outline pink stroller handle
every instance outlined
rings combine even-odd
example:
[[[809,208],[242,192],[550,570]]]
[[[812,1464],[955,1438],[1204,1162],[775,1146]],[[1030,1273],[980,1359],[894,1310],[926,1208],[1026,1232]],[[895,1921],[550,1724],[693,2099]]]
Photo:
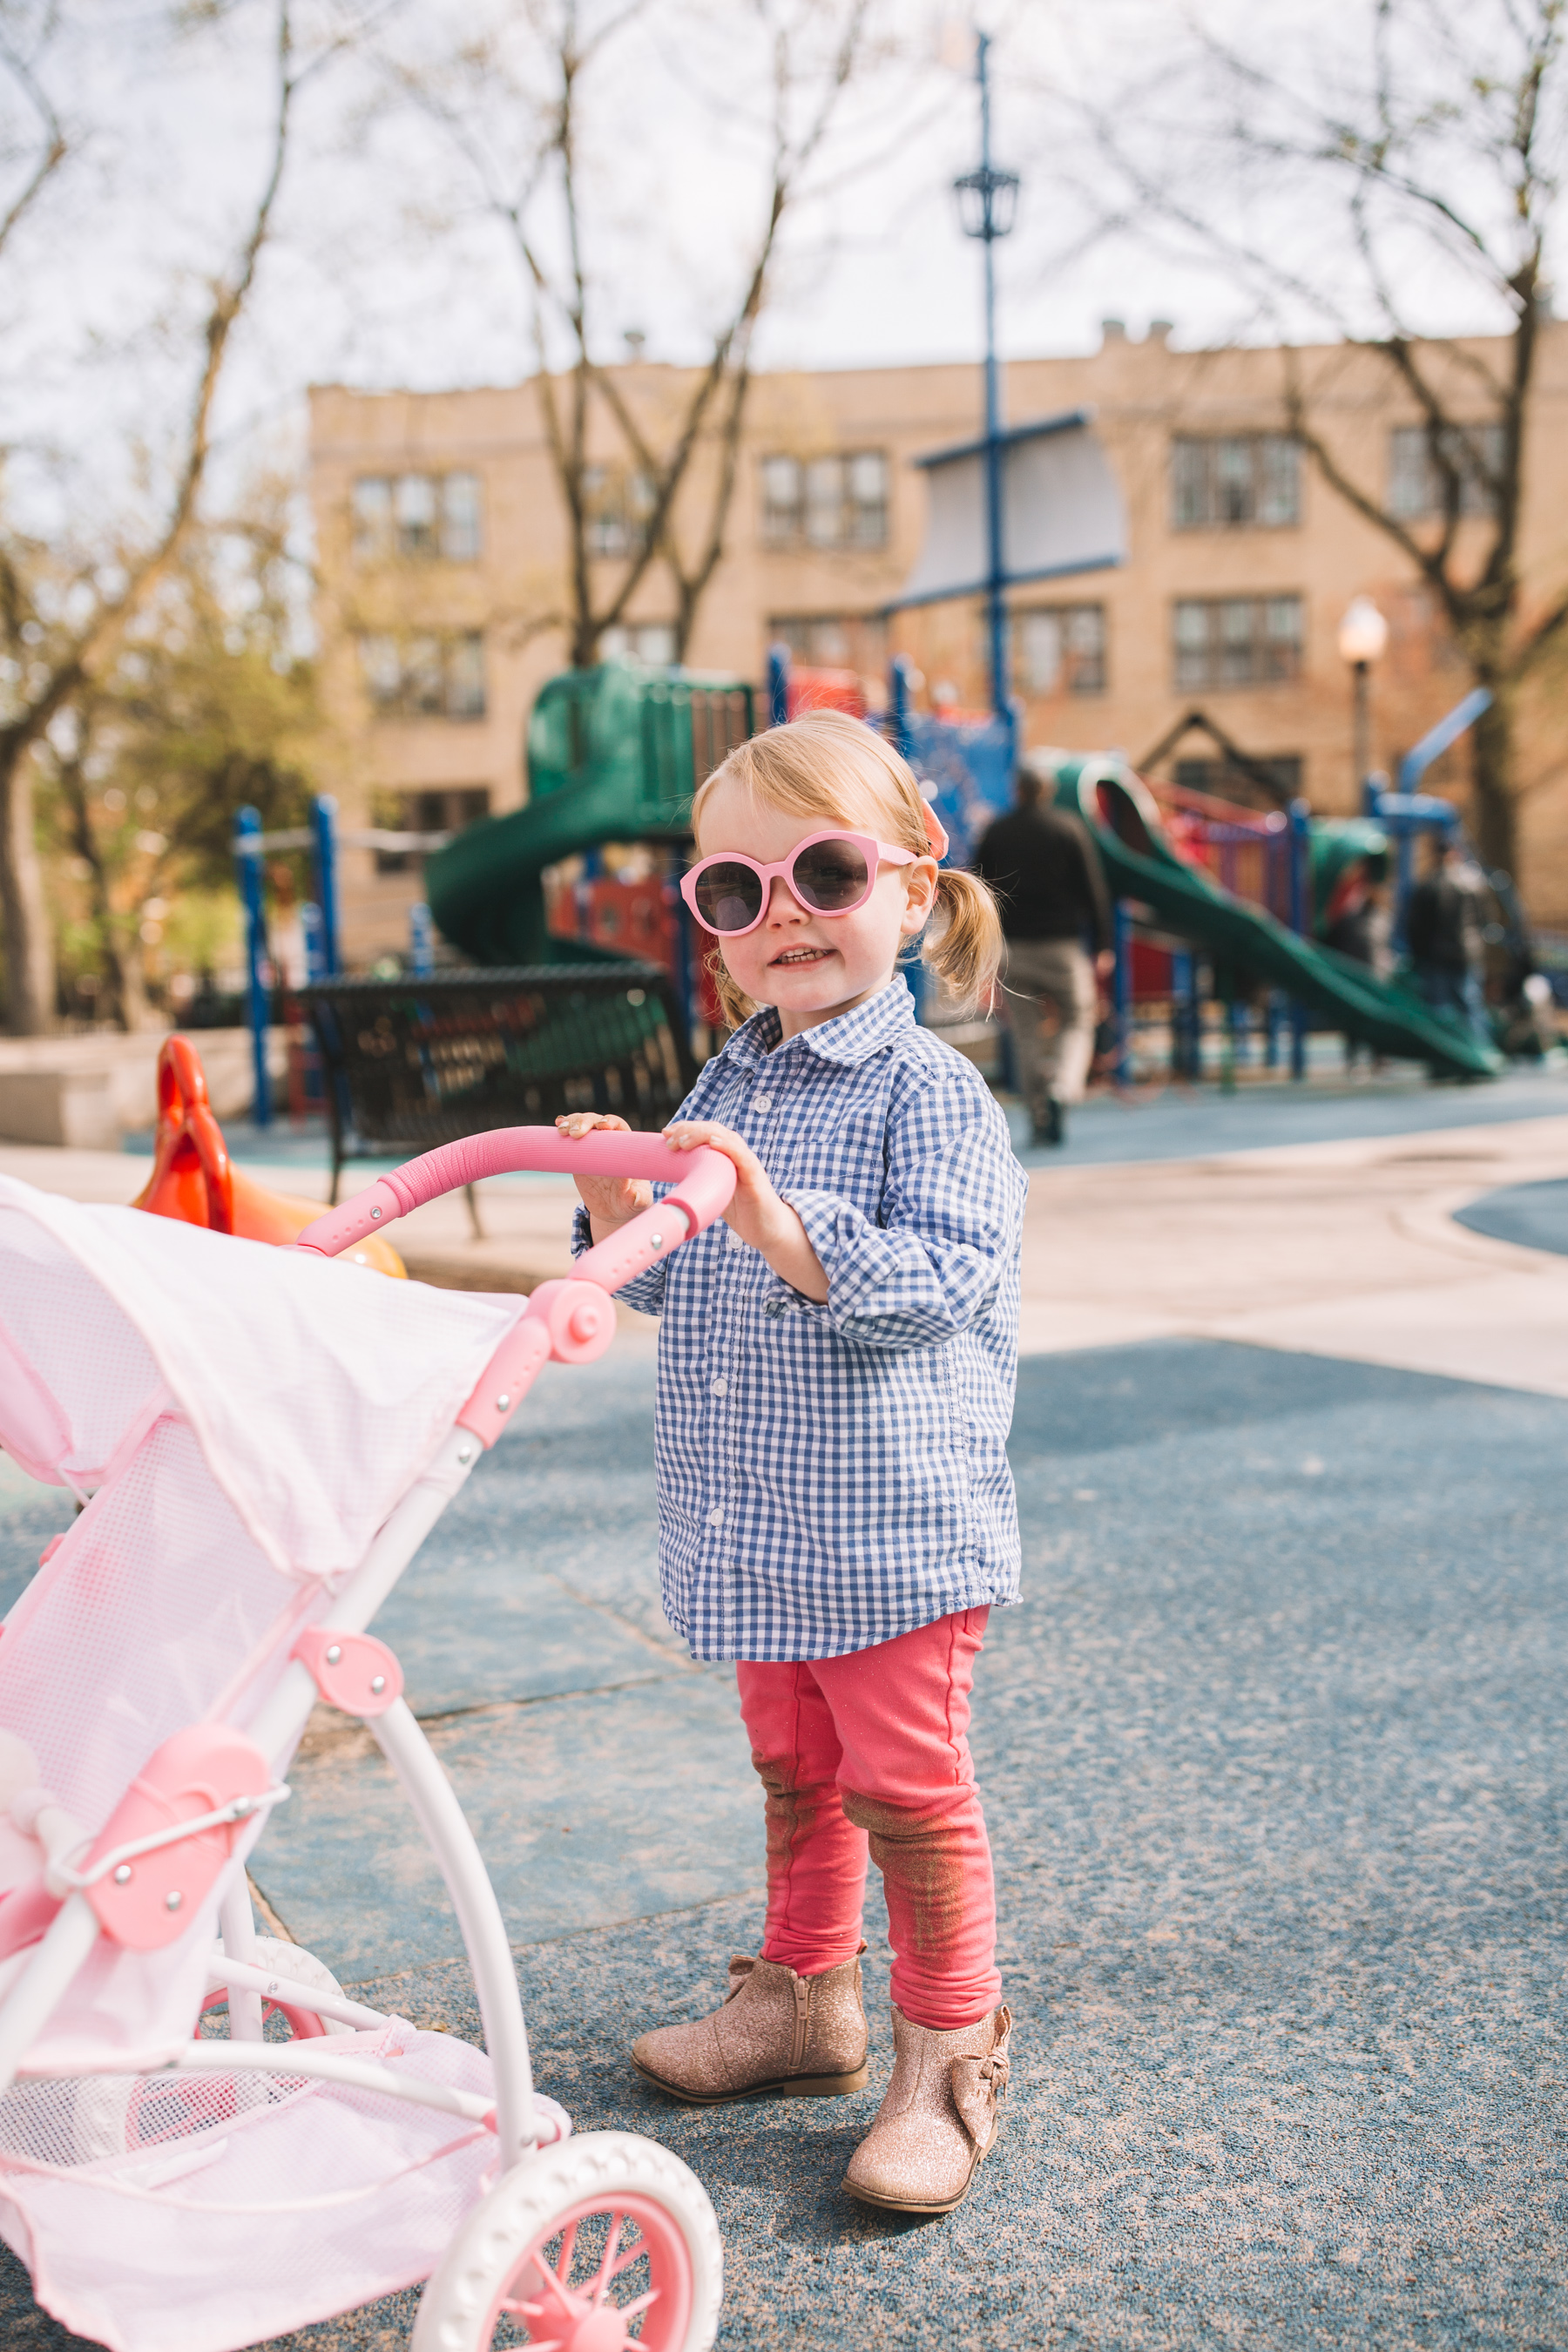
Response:
[[[553,1128],[513,1128],[486,1131],[438,1148],[390,1172],[304,1228],[295,1245],[331,1257],[446,1192],[485,1177],[523,1171],[674,1182],[676,1190],[583,1255],[574,1268],[574,1278],[614,1291],[714,1221],[727,1207],[736,1184],[733,1162],[710,1146],[681,1153],[655,1133],[600,1129],[574,1140]]]

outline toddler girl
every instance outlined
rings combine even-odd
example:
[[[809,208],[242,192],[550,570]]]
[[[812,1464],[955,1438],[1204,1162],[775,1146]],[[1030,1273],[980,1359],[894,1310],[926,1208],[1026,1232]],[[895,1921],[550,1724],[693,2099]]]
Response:
[[[694,915],[719,940],[718,981],[735,1030],[666,1133],[680,1150],[710,1145],[733,1160],[738,1181],[726,1218],[624,1289],[628,1304],[660,1315],[657,1436],[662,1603],[696,1657],[736,1660],[741,1707],[766,1796],[767,1902],[762,1955],[731,1960],[728,1999],[711,2016],[646,2033],[631,2053],[644,2077],[688,2103],[858,2091],[868,2071],[858,1952],[868,1851],[883,1872],[889,1921],[895,2067],[876,2122],[851,2160],[844,2186],[862,2202],[916,2214],[956,2206],[994,2136],[1011,2022],[995,1965],[991,1855],[966,1736],[973,1676],[991,1606],[1017,1599],[1020,1545],[1005,1444],[1015,1391],[1023,1181],[1003,1116],[972,1064],[919,1026],[897,960],[938,911],[946,919],[930,959],[963,998],[985,990],[999,960],[1000,926],[984,884],[937,864],[947,844],[907,764],[867,725],[821,711],[749,740],[706,781],[693,804],[698,858],[681,886]],[[584,1178],[574,1244],[584,1249],[648,1204],[649,1186]],[[574,1135],[624,1121],[576,1114],[557,1122]]]

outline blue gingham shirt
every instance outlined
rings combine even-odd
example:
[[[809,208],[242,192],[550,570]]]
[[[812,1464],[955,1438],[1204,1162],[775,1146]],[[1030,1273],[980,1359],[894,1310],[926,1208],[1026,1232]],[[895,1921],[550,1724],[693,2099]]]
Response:
[[[781,1044],[777,1013],[764,1008],[703,1069],[679,1116],[724,1123],[745,1138],[802,1222],[829,1281],[826,1303],[805,1300],[721,1221],[617,1294],[637,1309],[662,1315],[656,1406],[662,1606],[697,1658],[792,1661],[854,1653],[960,1609],[1018,1599],[1019,1544],[1015,1492],[1005,1451],[1016,1388],[1022,1214],[1026,1186],[1002,1112],[972,1064],[916,1024],[910,994],[900,976],[857,1009]],[[574,1251],[588,1246],[588,1216],[578,1210]]]

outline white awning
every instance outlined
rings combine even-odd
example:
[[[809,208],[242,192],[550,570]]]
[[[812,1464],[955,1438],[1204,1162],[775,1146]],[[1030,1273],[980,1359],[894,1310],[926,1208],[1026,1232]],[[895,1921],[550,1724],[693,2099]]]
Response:
[[[1002,436],[1002,548],[1004,585],[1010,586],[1121,564],[1127,555],[1126,516],[1120,488],[1087,411],[1079,410],[1011,429]],[[930,500],[926,539],[915,569],[889,610],[981,593],[988,584],[985,444],[983,440],[957,446],[916,461],[928,476]]]

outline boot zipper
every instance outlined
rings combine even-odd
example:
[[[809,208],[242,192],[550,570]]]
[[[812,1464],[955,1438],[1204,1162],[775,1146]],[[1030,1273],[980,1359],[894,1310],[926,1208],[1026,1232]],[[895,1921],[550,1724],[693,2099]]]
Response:
[[[803,2070],[809,2027],[811,1988],[807,1981],[797,1975],[794,1980],[795,2015],[790,2069],[792,2074]]]

